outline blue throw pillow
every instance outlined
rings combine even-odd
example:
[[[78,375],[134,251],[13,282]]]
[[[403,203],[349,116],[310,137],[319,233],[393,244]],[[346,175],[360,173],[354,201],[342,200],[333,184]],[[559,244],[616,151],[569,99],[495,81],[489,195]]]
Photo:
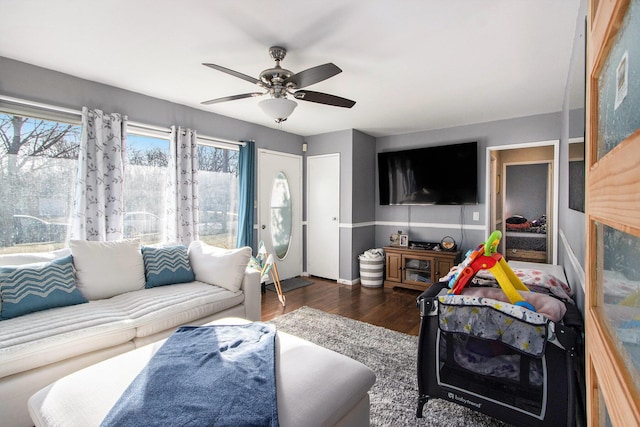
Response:
[[[33,312],[59,307],[89,302],[76,287],[73,263],[73,259],[70,255],[47,263],[29,264],[21,266],[14,266],[0,267],[0,293],[2,300],[2,308],[0,314],[0,320],[5,320]]]
[[[191,267],[186,246],[181,245],[161,247],[143,246],[142,251],[145,269],[146,283],[146,288],[161,286],[180,283],[190,282],[195,280],[195,275]]]

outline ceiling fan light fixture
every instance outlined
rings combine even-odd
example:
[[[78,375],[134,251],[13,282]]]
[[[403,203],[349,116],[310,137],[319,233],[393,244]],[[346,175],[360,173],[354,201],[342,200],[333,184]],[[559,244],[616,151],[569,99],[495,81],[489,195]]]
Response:
[[[276,123],[280,123],[286,120],[292,113],[297,106],[297,102],[284,98],[269,98],[258,103],[260,107],[266,115],[274,119]]]

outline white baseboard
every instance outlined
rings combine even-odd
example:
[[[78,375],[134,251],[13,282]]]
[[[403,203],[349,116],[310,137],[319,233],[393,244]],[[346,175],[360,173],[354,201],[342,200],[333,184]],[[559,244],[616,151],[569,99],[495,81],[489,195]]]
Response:
[[[342,279],[338,279],[337,282],[337,283],[347,285],[351,285],[349,286],[360,284],[360,278],[357,278],[353,280]]]

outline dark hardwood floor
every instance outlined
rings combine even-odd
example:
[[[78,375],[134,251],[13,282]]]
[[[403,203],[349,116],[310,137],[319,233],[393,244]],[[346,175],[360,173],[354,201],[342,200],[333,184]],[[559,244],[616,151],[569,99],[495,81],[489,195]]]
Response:
[[[419,332],[420,318],[419,310],[416,305],[416,299],[420,292],[412,290],[399,288],[390,289],[381,287],[377,288],[364,287],[360,285],[343,285],[336,282],[316,277],[307,278],[314,283],[285,293],[286,303],[284,308],[280,303],[275,292],[267,290],[262,296],[262,320],[266,321],[304,306],[306,306],[405,333],[417,336]]]

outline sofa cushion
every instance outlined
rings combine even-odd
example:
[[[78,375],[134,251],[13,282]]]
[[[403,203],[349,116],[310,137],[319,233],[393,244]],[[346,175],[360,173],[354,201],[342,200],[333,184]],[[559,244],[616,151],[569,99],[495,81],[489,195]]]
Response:
[[[112,304],[120,306],[136,329],[136,338],[146,337],[200,319],[236,306],[242,303],[245,297],[242,291],[231,292],[221,287],[195,281],[194,282],[172,285],[162,286],[117,296],[111,299]]]
[[[128,320],[126,314],[111,304],[109,298],[76,305],[56,308],[32,313],[0,322],[0,378],[27,371],[78,356],[129,343],[135,338],[136,328]]]
[[[86,303],[86,298],[76,289],[72,257],[68,256],[51,262],[0,267],[0,292],[2,303],[0,314],[0,321],[30,313],[57,307]]]
[[[70,245],[77,274],[77,287],[87,299],[92,300],[107,298],[127,292],[143,289],[145,284],[144,264],[138,240],[127,240],[103,242],[75,240],[71,240]]]
[[[236,249],[228,249],[211,246],[201,241],[195,241],[190,244],[188,252],[190,261],[195,274],[196,280],[213,285],[217,285],[234,292],[239,290],[241,285],[244,274],[251,256],[252,251],[250,247],[244,247]]]
[[[242,303],[245,295],[241,292],[231,292],[225,289],[196,281],[189,283],[159,287],[121,294],[111,298],[91,301],[87,304],[64,307],[34,313],[0,322],[0,378],[83,354],[126,343],[138,337],[149,336],[211,315]]]
[[[182,245],[160,247],[144,246],[141,249],[144,261],[146,281],[146,288],[190,282],[195,280],[195,275],[190,264],[186,246]]]

